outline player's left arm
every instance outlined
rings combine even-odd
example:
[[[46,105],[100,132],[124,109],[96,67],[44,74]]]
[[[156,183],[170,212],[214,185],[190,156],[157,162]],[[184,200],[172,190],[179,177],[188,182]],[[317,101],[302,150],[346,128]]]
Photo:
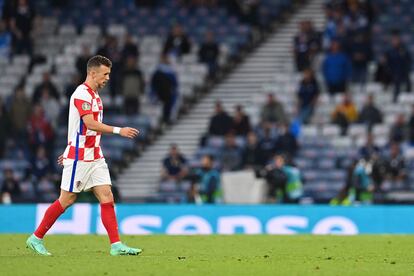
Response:
[[[112,134],[112,133],[121,135],[121,136],[132,139],[138,136],[139,132],[137,129],[129,127],[123,127],[121,128],[104,124],[104,123],[99,122],[94,119],[92,114],[87,114],[81,117],[86,127],[91,130],[98,132]]]

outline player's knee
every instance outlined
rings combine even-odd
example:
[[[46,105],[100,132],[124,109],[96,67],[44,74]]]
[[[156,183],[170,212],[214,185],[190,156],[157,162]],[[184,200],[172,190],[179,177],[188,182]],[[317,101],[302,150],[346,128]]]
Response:
[[[75,203],[77,196],[74,194],[70,194],[72,195],[62,195],[59,197],[59,201],[64,210],[65,209],[66,209]]]
[[[100,199],[101,203],[112,202],[114,201],[113,196],[111,189],[107,189],[107,190],[102,191],[100,195]]]

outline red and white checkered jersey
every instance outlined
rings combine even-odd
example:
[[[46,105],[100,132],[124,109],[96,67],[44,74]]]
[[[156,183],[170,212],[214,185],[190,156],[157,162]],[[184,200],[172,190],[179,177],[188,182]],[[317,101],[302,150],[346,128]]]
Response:
[[[103,158],[103,154],[100,145],[101,135],[102,133],[94,131],[88,129],[83,122],[82,117],[88,114],[93,114],[94,119],[97,121],[102,122],[103,116],[103,107],[102,102],[98,94],[94,91],[85,83],[83,83],[77,87],[77,88],[70,98],[69,108],[68,131],[68,144],[63,155],[64,159],[87,162],[90,161],[94,161]]]

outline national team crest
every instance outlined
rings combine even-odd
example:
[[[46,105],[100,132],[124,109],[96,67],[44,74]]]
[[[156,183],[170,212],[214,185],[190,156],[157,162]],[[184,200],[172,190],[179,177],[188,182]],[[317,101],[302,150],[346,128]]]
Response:
[[[91,105],[89,103],[85,102],[82,104],[82,110],[86,111],[91,110]]]

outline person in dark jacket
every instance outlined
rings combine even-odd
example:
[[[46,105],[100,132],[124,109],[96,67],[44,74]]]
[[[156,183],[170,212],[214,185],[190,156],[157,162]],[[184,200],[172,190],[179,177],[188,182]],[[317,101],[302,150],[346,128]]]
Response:
[[[258,146],[257,135],[253,132],[249,132],[247,136],[247,143],[242,155],[242,165],[244,169],[252,169],[256,171],[260,169],[262,165],[260,161],[260,154],[261,156],[260,150]]]
[[[215,41],[214,34],[212,31],[208,31],[205,36],[205,40],[201,45],[198,54],[199,61],[207,65],[209,69],[209,75],[210,77],[214,77],[216,73],[216,71],[218,67],[218,60],[220,52],[218,43]]]
[[[305,124],[309,122],[313,114],[317,101],[320,91],[319,86],[312,70],[310,69],[306,69],[303,74],[303,78],[300,84],[299,89],[297,95],[298,99],[299,117],[301,121]]]
[[[370,129],[376,124],[380,124],[383,120],[383,116],[382,113],[375,104],[374,101],[374,96],[371,94],[367,96],[367,99],[365,104],[360,112],[359,117],[359,122],[367,124],[369,130]]]
[[[283,124],[280,128],[280,132],[275,142],[275,150],[277,154],[281,154],[285,155],[290,159],[295,156],[298,149],[298,144],[296,139],[294,135],[291,133],[287,124]]]
[[[221,102],[217,101],[215,107],[215,114],[211,117],[209,125],[209,132],[208,130],[209,135],[221,136],[225,136],[227,134],[232,130],[233,124],[233,120],[223,108]]]
[[[165,42],[164,47],[163,53],[167,54],[168,55],[173,55],[179,58],[183,55],[190,53],[191,49],[191,44],[190,40],[187,35],[184,31],[181,25],[177,24],[173,26],[173,27]]]
[[[50,74],[49,72],[44,72],[42,78],[42,82],[36,86],[32,97],[32,102],[35,103],[39,103],[41,99],[41,96],[44,90],[47,89],[52,97],[59,101],[60,95],[58,90],[54,83],[51,81]]]
[[[352,67],[350,60],[346,54],[341,51],[339,41],[332,40],[330,51],[326,56],[325,60],[323,62],[323,73],[328,90],[331,96],[337,93],[344,93],[346,90],[348,81],[351,77]]]
[[[359,84],[366,84],[368,62],[371,60],[371,45],[367,39],[367,35],[363,32],[357,32],[350,40],[349,51],[349,55],[351,59],[352,63],[352,81]]]
[[[396,102],[399,94],[401,90],[401,86],[404,84],[406,91],[411,91],[411,87],[410,74],[412,61],[410,53],[402,42],[400,36],[398,32],[393,32],[391,40],[391,47],[386,53],[386,63],[389,70],[394,88],[394,102]]]
[[[233,132],[237,135],[244,136],[248,135],[247,134],[250,130],[251,129],[249,116],[245,114],[245,113],[242,106],[238,104],[235,108],[235,113],[233,117]]]

